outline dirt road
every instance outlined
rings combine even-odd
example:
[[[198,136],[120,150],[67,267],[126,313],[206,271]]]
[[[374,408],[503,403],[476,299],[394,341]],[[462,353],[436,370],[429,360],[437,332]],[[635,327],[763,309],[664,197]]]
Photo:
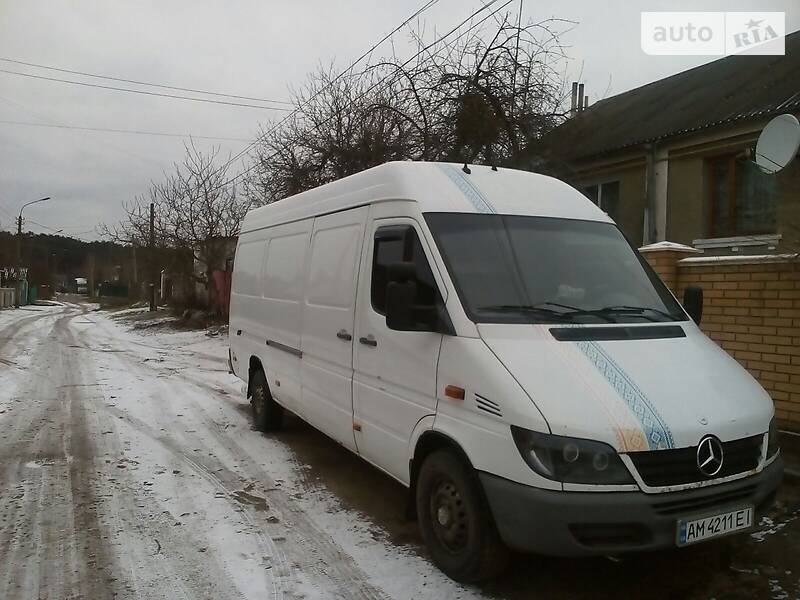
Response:
[[[160,384],[164,374],[134,353],[114,346],[113,339],[86,307],[69,306],[59,310],[30,308],[38,313],[14,321],[0,330],[0,346],[6,367],[19,372],[6,379],[17,379],[12,396],[4,404],[0,448],[3,494],[0,503],[0,598],[25,598],[293,598],[324,591],[334,597],[385,598],[384,592],[372,586],[354,562],[292,505],[292,498],[226,433],[224,423],[176,389],[173,383]],[[199,381],[190,387],[198,394],[209,394]],[[123,409],[122,399],[136,404]]]
[[[737,597],[792,598],[800,595],[800,532],[798,490],[792,484],[785,486],[779,507],[758,532],[729,543],[710,544],[684,551],[630,558],[617,562],[604,559],[573,561],[520,557],[506,578],[477,587],[462,587],[446,579],[426,559],[413,523],[403,520],[403,489],[295,419],[281,435],[265,436],[253,430],[240,384],[226,372],[224,341],[197,333],[160,329],[159,319],[126,324],[86,305],[68,303],[63,306],[35,307],[0,314],[0,599],[207,598],[513,598],[638,597],[646,588],[648,597]]]

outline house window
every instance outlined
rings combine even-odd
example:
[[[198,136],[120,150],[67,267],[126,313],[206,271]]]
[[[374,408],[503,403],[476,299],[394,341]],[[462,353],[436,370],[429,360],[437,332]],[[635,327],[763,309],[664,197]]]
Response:
[[[619,181],[614,181],[592,185],[584,188],[583,193],[594,203],[605,212],[614,220],[617,220],[619,204]]]
[[[710,199],[709,208],[709,232],[712,237],[774,233],[776,228],[777,187],[775,177],[764,173],[750,160],[737,159],[736,155],[728,155],[707,160]]]

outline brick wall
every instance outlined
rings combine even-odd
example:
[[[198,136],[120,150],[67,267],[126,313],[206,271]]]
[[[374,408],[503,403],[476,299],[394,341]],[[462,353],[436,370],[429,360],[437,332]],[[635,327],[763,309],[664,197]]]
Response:
[[[769,393],[775,403],[777,417],[783,427],[800,431],[800,261],[797,256],[727,257],[723,258],[690,256],[692,249],[673,244],[674,248],[643,249],[643,254],[680,300],[687,286],[701,286],[704,292],[704,305],[701,329],[743,365]]]

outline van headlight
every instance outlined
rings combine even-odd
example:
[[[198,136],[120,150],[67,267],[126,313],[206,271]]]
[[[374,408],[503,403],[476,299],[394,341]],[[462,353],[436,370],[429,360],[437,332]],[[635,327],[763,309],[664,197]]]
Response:
[[[597,441],[546,434],[535,432],[511,425],[512,436],[524,460],[535,472],[549,479],[566,483],[599,484],[632,484],[634,480],[622,461],[619,455],[610,445]]]
[[[768,433],[767,459],[771,458],[779,452],[779,436],[778,429],[774,416],[770,423]]]

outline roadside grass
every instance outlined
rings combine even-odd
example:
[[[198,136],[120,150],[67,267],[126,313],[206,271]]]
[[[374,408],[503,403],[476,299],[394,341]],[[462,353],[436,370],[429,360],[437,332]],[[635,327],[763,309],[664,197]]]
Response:
[[[142,301],[122,304],[115,302],[105,303],[101,300],[99,309],[108,314],[109,318],[124,324],[135,330],[151,330],[206,331],[208,335],[213,336],[225,333],[228,325],[227,318],[218,316],[201,310],[166,306],[158,306],[156,312],[150,312],[148,302]]]

